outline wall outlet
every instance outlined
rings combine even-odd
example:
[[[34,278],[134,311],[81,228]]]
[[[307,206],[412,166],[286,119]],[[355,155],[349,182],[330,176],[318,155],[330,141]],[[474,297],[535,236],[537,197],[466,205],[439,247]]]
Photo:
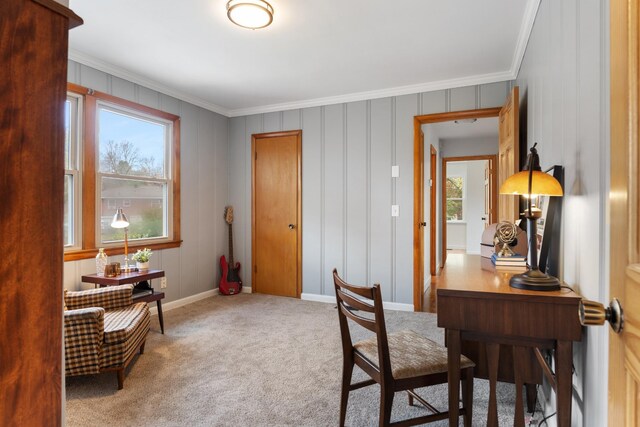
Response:
[[[399,215],[399,205],[392,205],[392,209],[391,211],[392,217],[398,217]]]
[[[394,178],[398,178],[399,176],[399,167],[398,165],[394,165],[393,167],[392,165],[392,177]]]
[[[161,288],[163,289],[167,287],[167,281],[166,277],[162,277],[161,280]]]

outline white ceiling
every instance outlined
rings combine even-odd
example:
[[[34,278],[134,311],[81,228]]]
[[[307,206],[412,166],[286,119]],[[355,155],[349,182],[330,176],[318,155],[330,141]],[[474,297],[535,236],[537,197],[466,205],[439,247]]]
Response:
[[[432,132],[441,140],[461,139],[480,138],[494,138],[498,141],[498,117],[478,119],[475,123],[463,123],[465,122],[456,123],[452,121],[423,125],[424,132]]]
[[[86,23],[70,32],[70,57],[77,61],[226,115],[231,116],[372,98],[514,79],[521,61],[540,0],[270,0],[275,10],[273,23],[269,28],[252,31],[235,26],[226,17],[226,0],[112,0],[108,1],[70,0],[70,6]]]

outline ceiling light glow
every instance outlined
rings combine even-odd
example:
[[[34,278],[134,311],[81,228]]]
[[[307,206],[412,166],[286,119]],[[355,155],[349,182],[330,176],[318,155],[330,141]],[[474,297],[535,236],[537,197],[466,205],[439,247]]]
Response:
[[[272,6],[267,1],[261,0],[230,0],[227,4],[227,15],[231,22],[244,28],[253,29],[258,29],[266,27],[272,23],[274,10]]]

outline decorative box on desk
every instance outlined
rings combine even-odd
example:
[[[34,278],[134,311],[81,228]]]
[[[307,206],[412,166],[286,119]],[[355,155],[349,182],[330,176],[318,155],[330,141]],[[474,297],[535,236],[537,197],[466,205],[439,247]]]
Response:
[[[540,349],[555,349],[556,375],[543,363],[538,366],[556,391],[558,426],[563,427],[571,426],[572,354],[572,342],[582,340],[582,330],[577,313],[581,297],[568,289],[546,292],[520,290],[509,286],[511,274],[497,272],[489,259],[467,254],[461,263],[448,263],[438,283],[437,296],[438,326],[446,329],[446,338],[448,346],[450,425],[458,425],[459,365],[464,341],[483,343],[486,348],[484,360],[490,384],[488,426],[497,426],[497,407],[495,385],[500,376],[499,369],[501,349],[512,352],[513,380],[516,385],[516,406],[514,426],[524,426],[522,386],[540,376],[540,370],[535,370],[529,362],[532,354],[538,362],[544,362]],[[509,376],[505,370],[511,366],[505,366],[501,375]],[[476,359],[483,356],[476,353]]]
[[[110,277],[100,276],[96,274],[86,275],[82,275],[82,281],[86,283],[92,283],[96,286],[114,286],[126,284],[134,284],[158,278],[164,277],[166,273],[162,270],[142,270],[142,271],[123,273],[114,277]],[[133,298],[134,302],[145,302],[150,303],[155,301],[157,303],[158,317],[162,334],[164,334],[164,327],[161,301],[165,296],[164,292],[157,292],[149,286],[147,289],[134,288]]]

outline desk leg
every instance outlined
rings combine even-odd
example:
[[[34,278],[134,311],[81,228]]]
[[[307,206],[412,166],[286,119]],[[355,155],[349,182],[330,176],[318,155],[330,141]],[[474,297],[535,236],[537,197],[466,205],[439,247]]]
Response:
[[[161,329],[161,333],[164,334],[164,329],[163,316],[162,309],[161,300],[157,300],[157,304],[158,316]]]
[[[499,356],[500,345],[493,343],[486,343],[487,362],[489,374],[490,390],[488,411],[487,420],[487,427],[498,427],[498,415],[497,408],[496,387],[498,374]]]
[[[524,427],[524,414],[523,391],[524,386],[522,373],[524,369],[524,362],[527,356],[528,348],[519,346],[515,346],[511,349],[513,350],[514,372],[514,376],[516,391],[516,396],[514,420],[514,427]]]
[[[555,356],[556,360],[556,371],[557,391],[556,389],[558,426],[561,427],[567,427],[571,426],[572,387],[572,341],[557,341]]]
[[[460,378],[461,335],[459,330],[446,329],[447,339],[448,361],[448,377],[449,399],[449,427],[457,427],[459,423],[459,396]]]

